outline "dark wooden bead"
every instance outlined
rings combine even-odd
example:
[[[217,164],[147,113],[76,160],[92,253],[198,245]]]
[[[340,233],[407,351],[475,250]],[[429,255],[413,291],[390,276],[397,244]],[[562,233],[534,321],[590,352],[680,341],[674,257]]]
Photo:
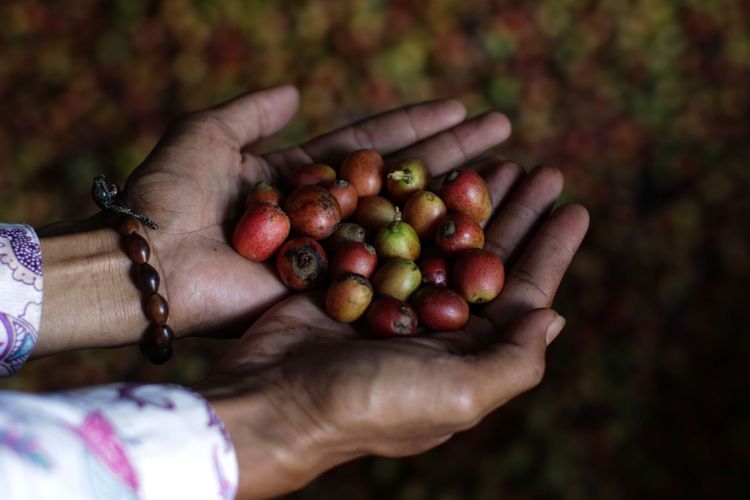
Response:
[[[159,349],[154,346],[148,346],[146,354],[150,362],[156,365],[160,365],[163,364],[171,358],[173,351],[171,346],[164,348]]]
[[[160,283],[160,278],[156,270],[148,263],[144,263],[139,265],[137,273],[137,281],[139,289],[146,294],[153,294],[158,291]]]
[[[127,216],[122,218],[119,224],[117,229],[119,233],[123,236],[128,236],[136,232],[140,229],[140,224],[138,220],[132,217]]]
[[[148,262],[150,255],[150,247],[147,241],[138,233],[133,233],[126,237],[125,240],[126,249],[129,256],[135,263],[142,264]]]
[[[166,323],[169,315],[169,308],[165,299],[160,294],[156,293],[148,296],[146,299],[146,313],[153,322],[160,325]]]
[[[146,345],[150,347],[152,346],[158,349],[162,349],[170,346],[174,338],[174,332],[168,325],[164,324],[162,325],[155,325],[147,332],[145,337]]]

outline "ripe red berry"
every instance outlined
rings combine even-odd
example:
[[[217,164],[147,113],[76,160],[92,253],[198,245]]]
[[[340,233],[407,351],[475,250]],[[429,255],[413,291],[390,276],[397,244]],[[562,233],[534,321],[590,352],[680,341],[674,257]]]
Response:
[[[323,186],[331,192],[337,200],[342,212],[342,220],[345,220],[352,216],[357,207],[358,199],[358,194],[355,188],[344,179],[340,179],[323,184]]]
[[[436,286],[427,286],[417,291],[410,301],[414,308],[419,319],[419,323],[433,330],[440,331],[450,331],[462,328],[469,319],[469,307],[466,301],[456,292],[448,288]]]
[[[269,258],[282,244],[289,234],[290,228],[290,219],[278,206],[267,202],[258,202],[249,207],[236,225],[232,238],[233,246],[239,254],[255,262],[260,262]]]
[[[362,149],[350,153],[343,161],[339,171],[340,177],[346,180],[355,187],[360,198],[363,197],[376,195],[380,192],[383,182],[383,158],[378,152],[370,149]]]
[[[298,236],[287,241],[280,249],[276,259],[277,270],[282,281],[286,286],[294,290],[306,290],[314,287],[322,283],[326,276],[328,265],[328,261],[325,252],[318,242],[307,236]]]
[[[473,171],[467,170],[453,170],[445,176],[439,194],[449,210],[464,213],[474,219],[477,223],[481,223],[489,218],[492,212],[492,199],[487,185],[483,178]]]
[[[477,249],[472,249],[459,253],[456,257],[453,264],[452,279],[453,286],[469,303],[485,303],[494,299],[503,288],[505,275],[502,260],[495,254],[487,250]]]
[[[375,299],[371,304],[367,314],[367,322],[370,333],[374,336],[379,337],[388,337],[412,335],[416,333],[418,323],[416,314],[413,308],[407,303],[392,297],[383,296]]]
[[[422,273],[422,283],[425,285],[432,285],[445,287],[449,286],[449,276],[450,276],[448,260],[445,257],[439,256],[423,259],[419,266]]]
[[[331,260],[330,271],[330,276],[335,277],[344,273],[354,273],[369,278],[377,267],[378,257],[374,247],[364,242],[351,242],[343,245],[333,256]]]
[[[482,248],[484,245],[484,233],[480,225],[470,217],[462,213],[454,212],[446,216],[440,223],[436,232],[435,239],[435,243],[442,252],[447,255],[452,255],[471,248]]]
[[[304,185],[294,190],[287,198],[284,207],[290,219],[292,228],[296,231],[317,240],[324,239],[331,235],[341,220],[341,210],[335,197],[326,189],[321,186],[313,185]]]

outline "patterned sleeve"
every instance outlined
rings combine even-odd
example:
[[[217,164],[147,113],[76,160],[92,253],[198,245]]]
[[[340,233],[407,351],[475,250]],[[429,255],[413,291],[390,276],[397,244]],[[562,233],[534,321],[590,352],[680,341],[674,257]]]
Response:
[[[179,386],[120,384],[55,394],[39,395],[0,391],[0,498],[9,500],[66,498],[93,499],[234,498],[239,472],[234,449],[218,417],[208,403],[197,394]],[[41,316],[42,294],[42,268],[41,249],[35,232],[29,226],[0,224],[0,377],[14,375],[28,358],[36,342]]]
[[[6,377],[16,373],[29,356],[36,342],[41,316],[42,292],[42,269],[41,248],[36,234],[31,227],[24,225],[14,225],[0,224],[0,377]]]
[[[237,464],[233,446],[216,414],[203,398],[179,386],[118,384],[56,394],[38,395],[0,391],[0,498],[11,500],[64,498],[91,499],[154,499],[177,498],[230,499],[235,495],[238,476]]]

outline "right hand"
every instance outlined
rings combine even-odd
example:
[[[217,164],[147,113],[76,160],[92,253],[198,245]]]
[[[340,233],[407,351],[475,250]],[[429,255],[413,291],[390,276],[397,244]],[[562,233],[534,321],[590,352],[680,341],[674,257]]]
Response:
[[[319,294],[300,294],[290,297],[264,314],[215,368],[213,379],[226,401],[241,401],[250,387],[257,388],[275,417],[270,424],[277,439],[279,463],[286,476],[257,465],[251,440],[237,443],[241,466],[241,491],[258,491],[260,481],[266,481],[267,494],[278,494],[301,486],[321,472],[341,462],[366,454],[404,456],[427,450],[449,439],[454,433],[476,425],[483,417],[542,380],[546,348],[565,323],[550,307],[561,280],[588,228],[588,214],[581,206],[563,206],[547,218],[546,214],[561,191],[562,177],[558,170],[542,166],[523,178],[519,168],[508,162],[488,168],[488,179],[494,202],[501,206],[487,228],[488,247],[509,263],[506,284],[501,294],[459,332],[436,332],[429,336],[369,341],[352,327],[329,319],[323,310]],[[240,402],[226,424],[234,437],[238,427],[246,430],[253,426],[243,419]]]

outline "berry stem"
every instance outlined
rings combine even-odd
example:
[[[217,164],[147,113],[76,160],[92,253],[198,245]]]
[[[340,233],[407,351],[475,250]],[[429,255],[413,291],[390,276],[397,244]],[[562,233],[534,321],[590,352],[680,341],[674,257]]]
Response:
[[[413,177],[411,173],[408,169],[398,169],[388,174],[387,177],[392,180],[397,181],[402,181],[408,184],[412,182]]]
[[[396,224],[401,222],[402,220],[402,214],[398,206],[396,206],[394,215],[393,222],[394,223]]]

